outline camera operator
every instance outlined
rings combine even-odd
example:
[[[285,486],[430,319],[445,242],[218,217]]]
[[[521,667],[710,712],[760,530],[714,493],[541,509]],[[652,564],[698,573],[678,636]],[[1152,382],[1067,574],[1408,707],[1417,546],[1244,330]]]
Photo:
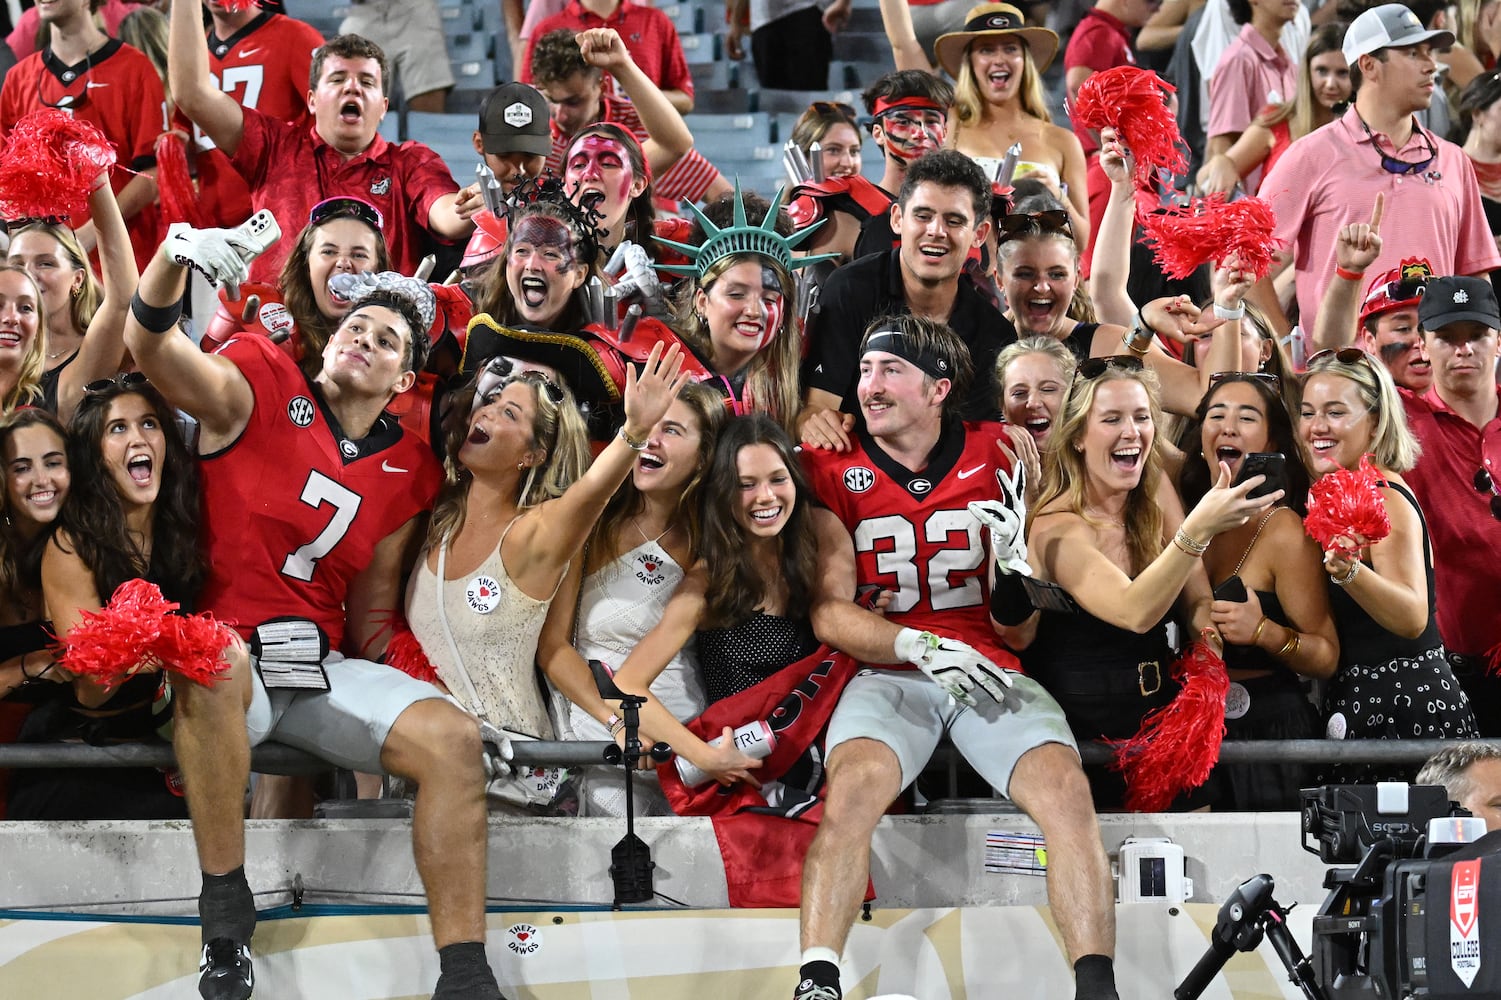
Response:
[[[1451,799],[1475,816],[1484,820],[1489,832],[1501,830],[1501,746],[1478,742],[1463,742],[1444,748],[1427,760],[1417,777],[1416,784],[1444,785]]]

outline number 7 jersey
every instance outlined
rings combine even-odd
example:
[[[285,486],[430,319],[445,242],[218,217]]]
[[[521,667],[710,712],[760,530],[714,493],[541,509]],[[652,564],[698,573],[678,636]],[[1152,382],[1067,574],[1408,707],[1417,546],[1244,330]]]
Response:
[[[232,445],[201,460],[204,534],[210,574],[199,605],[245,634],[259,623],[277,616],[307,617],[325,630],[333,649],[340,649],[344,630],[344,603],[352,580],[368,566],[376,545],[420,512],[430,509],[441,481],[441,468],[429,448],[386,415],[361,442],[345,439],[300,368],[279,348],[262,337],[239,337],[218,352],[233,361],[250,384],[255,403],[246,428]]]
[[[1020,669],[1016,656],[1001,645],[988,616],[990,559],[982,524],[966,508],[970,501],[1000,497],[997,472],[1010,470],[997,441],[1005,441],[1005,431],[999,423],[949,421],[923,469],[914,473],[890,457],[861,429],[848,453],[805,448],[801,456],[818,498],[836,514],[851,534],[857,561],[857,583],[861,588],[876,586],[894,593],[885,615],[896,623],[965,641],[1004,668]]]

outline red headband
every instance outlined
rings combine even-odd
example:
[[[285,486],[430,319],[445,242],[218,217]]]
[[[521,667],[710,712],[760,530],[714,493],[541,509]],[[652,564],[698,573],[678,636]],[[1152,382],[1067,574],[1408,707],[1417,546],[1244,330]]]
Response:
[[[877,99],[874,106],[873,115],[878,117],[895,110],[910,109],[935,111],[942,114],[946,114],[948,110],[929,98],[921,96],[910,96],[892,100],[884,97]]]

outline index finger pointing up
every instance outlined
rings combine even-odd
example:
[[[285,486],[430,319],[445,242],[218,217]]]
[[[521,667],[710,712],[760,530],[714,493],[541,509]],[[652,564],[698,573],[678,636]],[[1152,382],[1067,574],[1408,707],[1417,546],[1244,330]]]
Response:
[[[1384,210],[1384,192],[1378,192],[1375,201],[1369,223],[1370,231],[1374,234],[1379,233],[1379,228]]]

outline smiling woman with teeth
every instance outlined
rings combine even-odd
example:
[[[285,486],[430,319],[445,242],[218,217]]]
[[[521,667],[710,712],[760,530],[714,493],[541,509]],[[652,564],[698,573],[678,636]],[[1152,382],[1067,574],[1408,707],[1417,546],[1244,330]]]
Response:
[[[1093,359],[1082,364],[1045,456],[1045,485],[1027,534],[1029,558],[1036,581],[1058,585],[1071,611],[1045,610],[1002,632],[1009,645],[1022,651],[1023,664],[1059,701],[1078,739],[1130,738],[1147,713],[1172,701],[1176,687],[1170,675],[1174,651],[1168,632],[1175,619],[1217,645],[1221,640],[1210,619],[1210,588],[1199,559],[1213,537],[1263,515],[1283,493],[1253,500],[1246,496],[1260,481],[1232,487],[1229,469],[1221,464],[1216,482],[1185,517],[1178,497],[1161,472],[1158,431],[1161,420],[1155,377],[1133,356]],[[1123,787],[1117,776],[1095,774],[1092,779],[1097,804],[1118,805]]]
[[[1421,449],[1407,425],[1403,403],[1385,366],[1363,350],[1348,348],[1321,352],[1309,359],[1298,426],[1310,474],[1316,478],[1343,469],[1355,469],[1367,455],[1380,476],[1380,491],[1391,526],[1390,534],[1376,542],[1341,535],[1323,557],[1340,649],[1339,666],[1326,691],[1324,710],[1329,739],[1473,738],[1477,731],[1472,709],[1447,660],[1435,619],[1434,565],[1427,526],[1417,501],[1401,474],[1414,467]],[[1319,779],[1347,783],[1411,779],[1411,772],[1389,767],[1383,770],[1351,769]]]

